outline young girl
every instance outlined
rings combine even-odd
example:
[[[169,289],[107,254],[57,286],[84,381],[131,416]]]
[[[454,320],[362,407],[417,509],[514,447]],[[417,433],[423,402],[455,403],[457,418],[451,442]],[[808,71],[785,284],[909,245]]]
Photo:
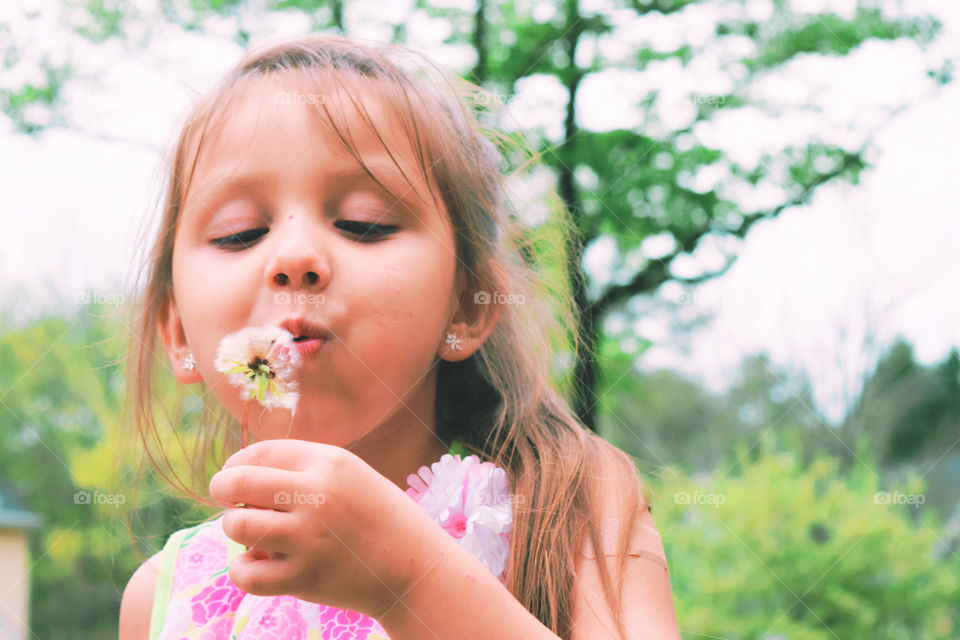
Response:
[[[550,382],[552,332],[577,326],[569,295],[555,296],[528,263],[532,250],[507,193],[498,137],[464,101],[464,89],[479,90],[401,46],[370,47],[339,36],[310,36],[251,52],[190,115],[176,145],[162,222],[152,251],[130,356],[131,403],[148,458],[163,458],[152,399],[157,335],[179,382],[204,384],[203,405],[213,412],[195,432],[194,476],[206,479],[203,463],[235,449],[207,486],[219,516],[171,535],[163,549],[137,569],[124,592],[120,616],[120,640],[299,638],[373,639],[474,638],[679,639],[663,548],[631,458],[581,426]],[[237,431],[246,403],[214,364],[222,338],[247,327],[282,327],[300,341],[299,402],[294,410],[259,407],[250,413],[251,446],[239,449]]]

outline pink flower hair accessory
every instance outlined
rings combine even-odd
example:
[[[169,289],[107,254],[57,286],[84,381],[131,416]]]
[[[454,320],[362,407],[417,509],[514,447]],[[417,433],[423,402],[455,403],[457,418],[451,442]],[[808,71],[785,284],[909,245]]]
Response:
[[[505,578],[513,514],[512,506],[513,500],[506,471],[490,462],[483,462],[474,454],[462,459],[460,455],[446,454],[429,468],[424,466],[406,479],[411,487],[405,491],[442,527],[487,567],[502,582]]]

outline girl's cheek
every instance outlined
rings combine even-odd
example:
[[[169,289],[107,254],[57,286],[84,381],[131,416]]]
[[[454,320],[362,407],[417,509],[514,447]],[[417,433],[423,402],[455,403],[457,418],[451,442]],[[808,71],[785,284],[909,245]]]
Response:
[[[379,288],[378,303],[374,312],[374,317],[380,321],[383,325],[394,326],[400,323],[402,318],[402,301],[404,297],[404,289],[403,280],[400,269],[396,267],[388,267],[384,271],[380,280],[381,284]]]
[[[399,269],[395,267],[389,267],[384,274],[383,284],[384,288],[388,295],[396,295],[401,293],[401,281],[402,277]]]
[[[391,308],[386,310],[379,310],[375,312],[374,316],[381,324],[392,327],[400,323],[400,310],[396,308]]]

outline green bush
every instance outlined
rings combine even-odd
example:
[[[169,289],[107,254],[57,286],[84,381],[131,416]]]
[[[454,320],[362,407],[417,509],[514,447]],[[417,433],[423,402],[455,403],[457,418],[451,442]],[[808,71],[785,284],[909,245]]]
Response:
[[[650,481],[654,518],[664,540],[680,629],[698,638],[811,640],[956,638],[960,632],[958,606],[960,599],[960,561],[954,553],[937,559],[937,540],[943,536],[939,515],[930,508],[921,513],[916,503],[923,501],[923,479],[913,479],[904,487],[879,488],[877,472],[864,461],[866,447],[859,447],[848,474],[840,473],[837,459],[820,456],[803,465],[792,452],[774,449],[767,443],[751,453],[743,450],[738,461],[720,467],[704,477],[691,478],[672,466]]]

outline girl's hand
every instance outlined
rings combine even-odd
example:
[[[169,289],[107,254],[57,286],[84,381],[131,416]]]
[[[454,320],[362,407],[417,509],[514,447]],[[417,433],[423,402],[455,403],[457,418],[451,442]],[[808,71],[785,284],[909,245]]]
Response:
[[[254,595],[292,595],[300,599],[355,611],[377,618],[391,608],[448,551],[451,538],[409,496],[356,455],[340,447],[307,441],[285,439],[260,441],[232,455],[209,482],[210,496],[227,506],[222,525],[227,536],[251,549],[232,560],[228,575],[239,588]]]

